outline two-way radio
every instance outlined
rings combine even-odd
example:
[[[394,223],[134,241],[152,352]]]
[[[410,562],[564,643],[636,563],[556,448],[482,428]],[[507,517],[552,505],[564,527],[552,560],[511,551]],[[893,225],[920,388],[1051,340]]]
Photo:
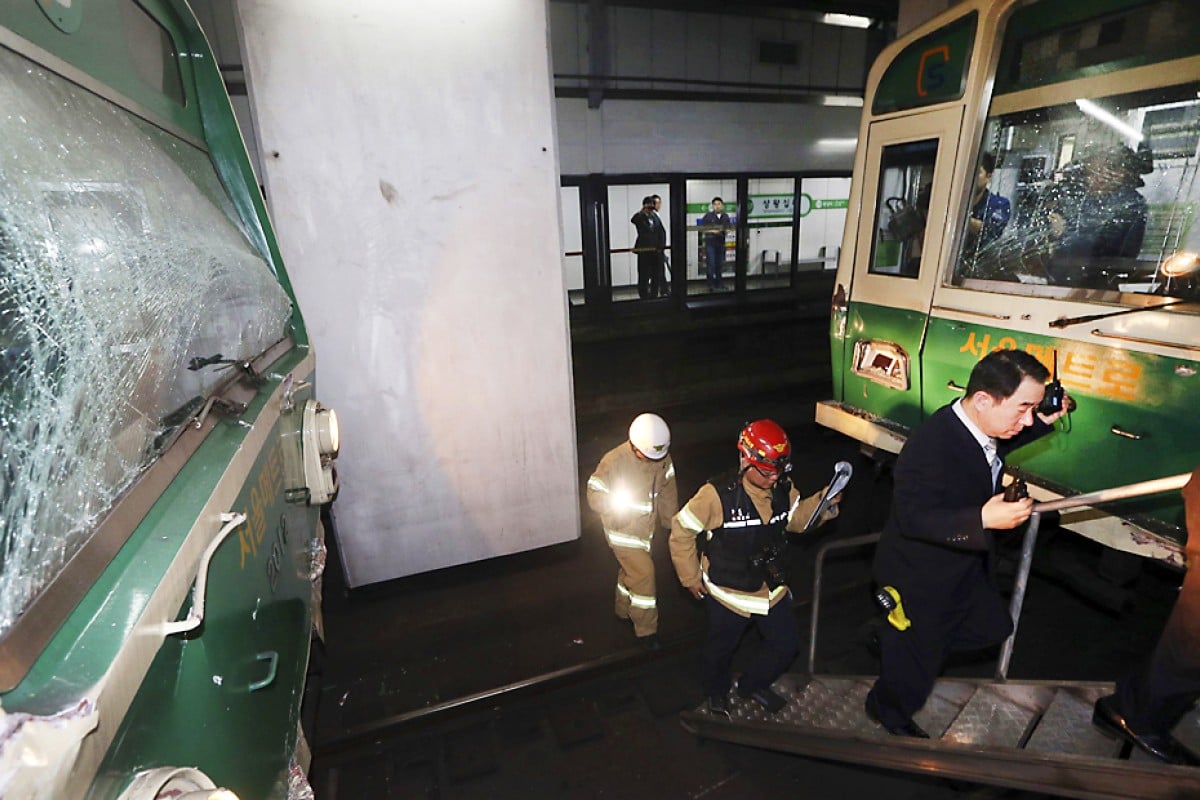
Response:
[[[1049,416],[1057,413],[1063,410],[1065,391],[1057,375],[1057,352],[1056,348],[1053,352],[1053,369],[1051,382],[1046,385],[1044,395],[1037,409],[1038,413]]]

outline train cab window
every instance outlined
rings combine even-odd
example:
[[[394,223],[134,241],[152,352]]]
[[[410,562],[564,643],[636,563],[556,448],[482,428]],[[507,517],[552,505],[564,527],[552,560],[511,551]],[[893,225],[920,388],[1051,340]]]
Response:
[[[0,621],[0,637],[84,545],[114,503],[163,452],[188,415],[177,413],[211,394],[224,376],[219,365],[191,371],[193,359],[252,359],[287,336],[292,303],[242,226],[207,153],[9,50],[0,48],[0,321]]]
[[[1200,143],[1200,85],[1192,84],[1120,95],[1081,97],[1050,106],[992,114],[987,121],[953,280],[953,284],[1013,293],[1061,296],[1083,293],[1094,300],[1141,305],[1136,295],[1158,295],[1192,299],[1200,295],[1200,227],[1194,223],[1200,196],[1197,168]],[[1004,107],[1005,97],[992,104]]]
[[[923,250],[934,168],[937,154],[937,141],[933,139],[887,146],[882,153],[878,194],[876,200],[876,216],[869,272],[914,278],[919,275]]]

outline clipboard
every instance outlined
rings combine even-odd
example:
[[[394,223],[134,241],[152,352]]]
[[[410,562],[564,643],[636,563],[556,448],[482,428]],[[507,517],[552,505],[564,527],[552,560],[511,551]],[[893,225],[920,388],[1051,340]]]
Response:
[[[816,508],[802,530],[807,532],[829,508],[844,489],[850,480],[853,471],[850,462],[840,461],[834,466],[834,475]]]

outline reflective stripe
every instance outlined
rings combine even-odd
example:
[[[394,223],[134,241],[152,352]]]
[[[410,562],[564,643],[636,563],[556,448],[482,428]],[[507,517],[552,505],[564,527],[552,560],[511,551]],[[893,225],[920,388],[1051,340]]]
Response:
[[[656,607],[656,598],[653,596],[644,596],[633,593],[620,583],[617,586],[618,591],[630,599],[630,602],[633,607],[643,609],[650,609]]]
[[[675,518],[685,530],[689,530],[697,534],[704,530],[704,526],[694,514],[690,510],[689,506],[685,505],[678,513]]]
[[[589,479],[587,484],[588,488],[592,489],[599,492],[608,493],[609,489],[602,479],[595,475],[592,475]]]
[[[610,544],[615,547],[636,548],[643,549],[648,552],[652,549],[650,540],[626,534],[606,528],[605,529],[605,534]]]
[[[711,582],[707,574],[702,571],[701,575],[703,584],[714,598],[726,605],[751,614],[764,616],[768,614],[773,601],[788,590],[787,585],[782,585],[772,590],[767,597],[753,596],[726,590]]]
[[[627,506],[628,510],[639,512],[644,515],[649,514],[653,512],[653,502],[639,503],[634,503],[630,502]]]
[[[753,526],[759,526],[763,525],[762,519],[749,520],[732,521],[724,523],[723,527],[727,529],[743,528]]]
[[[668,468],[664,478],[664,480],[669,480],[673,478],[675,474],[675,468],[672,462]]]

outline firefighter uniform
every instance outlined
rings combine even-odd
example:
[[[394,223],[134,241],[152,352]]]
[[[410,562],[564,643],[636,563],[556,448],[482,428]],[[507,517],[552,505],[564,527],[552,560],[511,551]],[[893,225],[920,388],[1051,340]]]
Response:
[[[641,458],[628,440],[605,454],[587,484],[588,505],[600,515],[606,538],[619,564],[615,593],[615,611],[618,617],[632,620],[636,637],[643,638],[656,634],[658,625],[654,568],[651,556],[651,542],[658,523],[670,528],[672,516],[679,507],[674,465],[669,455],[656,460]]]
[[[784,531],[802,531],[820,501],[821,492],[799,500],[799,492],[785,479],[768,488],[759,488],[743,473],[706,483],[672,520],[669,544],[674,565],[681,583],[695,594],[698,587],[706,596],[709,624],[703,655],[702,680],[707,697],[724,697],[732,683],[731,662],[739,640],[747,625],[754,621],[763,637],[762,647],[739,681],[739,692],[746,696],[769,686],[787,669],[799,648],[799,632],[789,604],[781,602],[791,594],[786,584],[769,587],[760,570],[750,565],[749,560],[769,542],[782,541]],[[824,514],[817,524],[837,516],[836,507]],[[698,557],[697,537],[704,535],[704,554]]]

